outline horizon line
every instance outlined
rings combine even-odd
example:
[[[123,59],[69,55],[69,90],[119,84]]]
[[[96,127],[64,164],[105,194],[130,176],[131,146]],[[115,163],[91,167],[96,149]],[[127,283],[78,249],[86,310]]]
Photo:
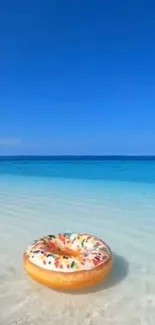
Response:
[[[25,155],[27,154],[17,155],[1,155],[0,153],[0,158],[11,158],[29,157],[48,157],[46,158],[51,157],[51,158],[60,157],[68,158],[73,157],[82,157],[80,158],[87,157],[89,158],[94,157],[98,158],[111,157],[136,157],[134,158],[138,157],[155,158],[155,154],[150,155],[140,154],[124,154],[126,155],[120,154],[107,154],[109,155],[104,154],[100,155],[86,154],[64,154],[66,155],[59,154],[53,155],[55,154],[49,155],[44,155],[38,154],[40,155],[35,154],[31,154]]]

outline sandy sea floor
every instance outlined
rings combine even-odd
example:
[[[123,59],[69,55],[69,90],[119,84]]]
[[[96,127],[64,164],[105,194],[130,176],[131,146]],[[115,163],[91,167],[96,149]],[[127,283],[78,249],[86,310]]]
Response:
[[[153,185],[118,184],[107,183],[103,184],[90,182],[53,181],[49,182],[45,179],[0,176],[0,325],[29,325],[33,324],[38,325],[46,324],[77,325],[81,324],[90,325],[140,325],[155,324],[155,252],[154,248],[155,240],[155,189]],[[22,255],[25,248],[32,240],[49,233],[63,232],[65,231],[87,232],[97,235],[109,243],[114,255],[114,262],[112,272],[103,283],[84,292],[72,293],[62,293],[54,291],[32,281],[25,273],[22,262]]]

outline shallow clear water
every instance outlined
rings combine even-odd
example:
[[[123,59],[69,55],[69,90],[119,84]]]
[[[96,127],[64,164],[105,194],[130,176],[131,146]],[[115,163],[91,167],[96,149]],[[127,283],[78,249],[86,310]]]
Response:
[[[155,314],[155,283],[154,279],[155,269],[155,253],[154,249],[155,239],[155,161],[144,159],[131,160],[123,159],[111,160],[93,159],[89,160],[65,159],[23,159],[0,159],[0,166],[0,266],[0,324],[54,324],[116,324],[130,325],[147,324],[154,324]],[[22,262],[22,255],[25,248],[32,240],[45,234],[65,231],[86,232],[94,234],[104,239],[112,249],[114,256],[114,262],[112,271],[105,281],[97,286],[86,291],[78,293],[62,293],[53,291],[34,282],[24,273]]]

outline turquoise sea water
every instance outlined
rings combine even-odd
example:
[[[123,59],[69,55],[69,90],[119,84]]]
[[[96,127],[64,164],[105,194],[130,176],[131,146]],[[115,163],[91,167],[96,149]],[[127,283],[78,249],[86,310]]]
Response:
[[[155,253],[153,248],[155,243],[155,158],[151,158],[99,157],[84,158],[74,157],[30,157],[11,158],[0,157],[0,223],[1,227],[0,236],[0,303],[2,310],[0,317],[1,323],[10,324],[30,324],[34,322],[38,324],[71,324],[121,324],[129,325],[134,324],[154,324],[155,314],[155,286],[154,282],[155,266]],[[93,289],[83,294],[69,294],[59,293],[49,290],[30,280],[24,273],[21,257],[24,250],[31,240],[48,233],[62,232],[69,231],[93,233],[107,241],[113,251],[114,263],[112,272],[105,282]]]
[[[61,157],[57,158],[47,157],[7,158],[3,157],[5,158],[0,158],[0,174],[20,175],[25,176],[33,176],[44,177],[77,179],[88,180],[126,181],[133,182],[138,182],[155,183],[155,158],[147,158],[143,157],[135,158],[118,158],[111,158],[107,157],[103,158],[91,157],[92,158],[68,157]]]

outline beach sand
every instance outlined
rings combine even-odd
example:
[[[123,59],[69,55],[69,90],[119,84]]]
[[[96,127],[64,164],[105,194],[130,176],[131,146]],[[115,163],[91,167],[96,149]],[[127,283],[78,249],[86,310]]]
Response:
[[[154,279],[155,269],[155,252],[154,248],[155,238],[155,220],[154,216],[155,206],[155,187],[148,185],[123,184],[119,185],[110,183],[101,184],[98,182],[94,183],[54,180],[50,182],[45,179],[14,177],[0,177],[0,325],[34,325],[50,324],[77,325],[81,324],[90,325],[146,325],[155,324],[155,283]],[[82,292],[68,293],[58,292],[47,288],[31,280],[26,274],[23,267],[22,258],[23,251],[32,240],[46,234],[66,231],[87,232],[103,238],[110,246],[114,255],[113,269],[108,278],[97,286]]]

